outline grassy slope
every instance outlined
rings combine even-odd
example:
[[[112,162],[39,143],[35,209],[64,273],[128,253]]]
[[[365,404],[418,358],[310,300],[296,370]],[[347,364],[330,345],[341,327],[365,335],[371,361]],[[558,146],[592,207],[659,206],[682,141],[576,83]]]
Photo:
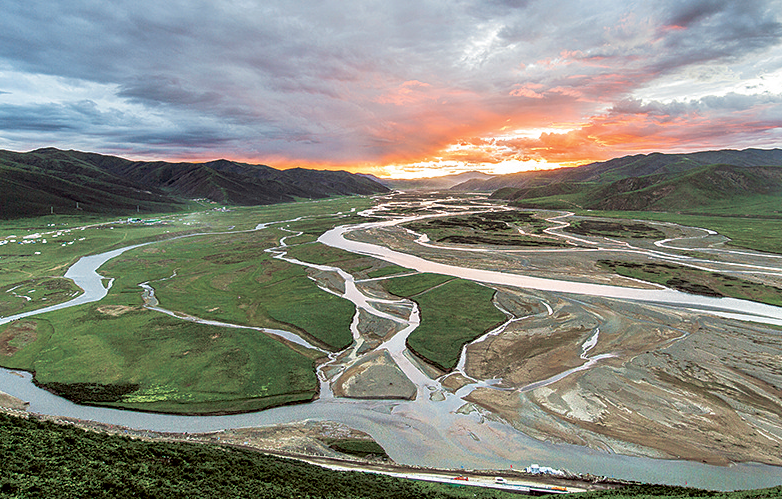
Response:
[[[150,192],[139,185],[100,169],[67,151],[44,150],[25,154],[0,151],[0,175],[5,180],[0,186],[0,218],[6,219],[47,214],[53,209],[57,213],[77,214],[76,202],[80,203],[80,209],[93,213],[115,214],[140,208],[145,213],[183,210],[186,204],[167,196],[161,191]]]
[[[123,498],[128,497],[169,498],[173,497],[206,498],[220,497],[270,499],[325,497],[336,499],[386,498],[395,499],[484,497],[506,498],[515,497],[507,493],[416,482],[360,472],[337,472],[301,462],[279,458],[245,450],[207,445],[132,440],[124,437],[86,432],[77,428],[0,415],[0,453],[4,461],[0,471],[0,496],[19,498],[37,497],[58,498]]]
[[[366,178],[345,172],[296,169],[282,171],[262,165],[250,165],[221,160],[204,163],[134,162],[117,157],[48,148],[25,153],[0,151],[0,177],[5,180],[0,186],[0,218],[13,218],[42,215],[53,209],[57,213],[75,213],[79,210],[95,213],[118,213],[138,209],[144,213],[182,211],[187,205],[186,199],[207,198],[218,203],[238,205],[263,205],[305,199],[318,199],[338,195],[386,193],[386,188]]]
[[[494,291],[471,281],[461,280],[434,274],[420,274],[412,276],[393,278],[383,282],[386,290],[395,295],[414,299],[419,305],[421,312],[421,324],[408,338],[408,347],[418,355],[444,370],[451,370],[456,366],[463,345],[473,340],[503,321],[506,317],[491,302]]]
[[[672,211],[694,214],[777,216],[782,209],[782,167],[734,167],[726,165],[709,165],[673,175],[658,174],[641,177],[629,177],[616,180],[612,183],[572,184],[558,184],[537,189],[503,189],[494,193],[494,197],[511,199],[511,204],[524,207],[567,209],[584,208],[599,210],[645,211]]]

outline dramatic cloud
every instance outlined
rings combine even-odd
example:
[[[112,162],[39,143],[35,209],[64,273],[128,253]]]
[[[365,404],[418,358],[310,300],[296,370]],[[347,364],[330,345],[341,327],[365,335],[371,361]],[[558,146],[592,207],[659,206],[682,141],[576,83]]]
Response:
[[[578,2],[573,0],[527,1],[273,2],[255,0],[135,2],[0,0],[0,147],[17,150],[53,146],[122,154],[134,158],[185,159],[233,158],[285,167],[297,165],[371,170],[376,173],[479,168],[489,171],[578,163],[636,152],[779,146],[782,127],[782,1],[746,1]]]

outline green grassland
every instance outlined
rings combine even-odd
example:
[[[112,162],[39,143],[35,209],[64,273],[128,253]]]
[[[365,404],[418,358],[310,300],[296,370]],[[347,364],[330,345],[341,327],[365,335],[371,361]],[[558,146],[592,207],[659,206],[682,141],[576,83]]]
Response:
[[[509,211],[494,212],[426,219],[405,224],[404,227],[417,232],[425,233],[432,241],[460,244],[481,244],[499,246],[541,247],[563,247],[567,244],[544,234],[543,230],[552,225],[526,212],[513,210]],[[526,234],[520,234],[519,229],[523,230]]]
[[[330,448],[339,452],[361,458],[375,458],[388,459],[388,456],[383,448],[378,443],[373,440],[359,439],[336,439],[326,442]]]
[[[420,274],[394,278],[384,281],[384,286],[387,291],[395,295],[414,299],[420,307],[421,323],[408,338],[407,345],[413,352],[439,368],[448,371],[453,369],[457,364],[463,345],[473,340],[504,321],[506,317],[491,302],[495,291],[470,281],[433,274]]]
[[[363,257],[340,249],[334,248],[317,243],[306,243],[291,247],[288,251],[287,255],[292,258],[313,264],[335,266],[340,268],[353,275],[361,275],[373,269],[386,267],[388,264],[379,260],[369,257]]]
[[[194,315],[201,318],[236,324],[292,330],[331,350],[339,350],[353,342],[349,327],[355,309],[350,302],[321,290],[308,278],[305,268],[273,258],[265,249],[276,246],[281,232],[274,228],[255,232],[186,238],[136,249],[108,263],[103,270],[107,275],[124,276],[115,286],[118,290],[139,293],[138,283],[150,280],[165,279],[151,283],[163,308]]]
[[[394,278],[383,281],[383,286],[388,292],[394,295],[407,298],[415,296],[421,293],[455,279],[453,277],[438,274],[424,273],[414,275]]]
[[[156,226],[114,224],[79,232],[79,254],[92,253],[145,240],[172,237],[127,252],[104,265],[99,272],[115,280],[107,297],[99,302],[50,313],[0,327],[0,363],[5,366],[33,371],[37,383],[79,402],[164,412],[191,413],[238,412],[310,400],[318,393],[313,363],[321,353],[283,342],[258,331],[203,325],[143,309],[141,282],[151,282],[161,307],[202,318],[249,326],[278,328],[293,331],[328,350],[339,350],[353,342],[349,327],[355,312],[352,303],[322,290],[308,277],[306,269],[274,258],[266,249],[277,246],[280,238],[291,233],[276,228],[219,235],[219,231],[252,230],[258,223],[296,218],[309,213],[317,218],[298,222],[315,235],[345,219],[327,214],[366,206],[370,201],[358,198],[342,199],[238,209],[228,212],[209,211],[180,216]],[[303,260],[332,259],[351,268],[373,268],[378,262],[308,243],[299,251]],[[48,265],[59,265],[62,274],[78,251],[61,255],[55,250],[40,254],[42,263],[16,291],[26,291],[36,281],[54,288],[59,279],[38,277]],[[20,271],[19,266],[0,258],[10,271]],[[173,236],[194,232],[217,232],[211,235]],[[20,284],[12,280],[9,289]]]
[[[97,304],[89,304],[47,314],[45,318],[26,319],[7,326],[0,335],[12,336],[15,329],[31,323],[36,339],[3,360],[4,366],[34,371],[36,383],[80,403],[96,404],[159,412],[191,413],[240,412],[313,399],[318,390],[313,367],[315,353],[300,349],[295,350],[258,331],[208,326],[182,320],[140,308],[133,297],[113,294]],[[104,393],[126,385],[134,385],[135,389],[120,393],[115,397],[106,397]],[[97,385],[84,394],[84,384]]]
[[[597,262],[603,268],[624,276],[665,285],[681,291],[708,296],[723,297],[731,297],[765,303],[782,307],[782,289],[773,286],[765,285],[723,274],[678,265],[654,263],[638,263],[601,260]]]
[[[6,226],[0,228],[0,240],[15,240],[16,242],[0,246],[0,315],[5,316],[50,305],[57,301],[63,301],[69,293],[67,292],[47,300],[41,300],[28,294],[34,301],[22,304],[23,299],[15,296],[10,290],[18,286],[26,286],[40,282],[48,282],[62,276],[70,265],[76,262],[81,256],[99,253],[140,242],[144,242],[191,232],[192,228],[184,225],[162,224],[151,226],[135,224],[108,223],[104,225],[73,229],[76,225],[48,227],[36,224],[26,229]],[[19,244],[25,236],[31,236],[35,234],[42,234],[39,238],[32,239],[35,243]],[[71,231],[57,236],[56,231],[70,229]],[[65,290],[64,285],[56,285],[60,289]],[[43,233],[52,231],[56,233],[43,235]],[[14,235],[16,239],[7,239]]]
[[[641,239],[645,238],[659,240],[665,238],[665,233],[655,228],[645,224],[637,222],[610,222],[598,220],[587,219],[572,222],[570,226],[566,227],[564,231],[575,234],[605,237],[626,238],[636,238]]]
[[[660,212],[619,212],[607,211],[605,212],[578,212],[579,215],[618,218],[636,220],[650,220],[675,223],[686,226],[705,228],[713,230],[729,238],[728,245],[736,247],[774,253],[782,253],[782,221],[777,213],[769,212],[765,214],[750,214],[740,216],[736,215],[694,215]]]
[[[32,278],[7,288],[0,302],[0,316],[8,316],[64,302],[80,294],[82,290],[69,279],[50,277]]]

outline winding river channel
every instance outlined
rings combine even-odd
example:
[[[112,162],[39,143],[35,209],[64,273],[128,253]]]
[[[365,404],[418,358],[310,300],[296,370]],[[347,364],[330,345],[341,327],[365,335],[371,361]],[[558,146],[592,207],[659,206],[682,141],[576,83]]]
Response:
[[[357,311],[352,330],[357,341],[348,359],[356,357],[361,339],[358,329],[360,311],[399,323],[398,333],[379,347],[386,350],[409,379],[417,386],[418,396],[413,401],[361,400],[333,397],[328,383],[334,376],[326,376],[321,365],[321,397],[312,403],[281,407],[253,413],[221,416],[186,416],[157,414],[77,405],[34,386],[29,373],[0,369],[0,390],[30,402],[29,411],[155,431],[176,432],[200,432],[294,422],[309,419],[338,421],[368,433],[378,441],[396,462],[434,467],[488,469],[520,468],[535,463],[576,472],[658,483],[676,484],[724,490],[766,487],[782,484],[782,467],[753,464],[739,464],[725,467],[711,466],[693,462],[625,456],[578,446],[541,442],[500,421],[489,418],[461,399],[474,387],[492,385],[492,380],[478,380],[453,394],[443,390],[438,381],[428,376],[406,352],[405,338],[418,324],[418,310],[414,303],[401,300],[395,305],[408,307],[409,315],[403,319],[382,310],[383,299],[363,294],[351,275],[336,267],[310,264],[287,257],[284,238],[280,247],[266,250],[290,263],[337,274],[344,282],[344,292],[336,293],[355,303]],[[418,271],[448,275],[488,284],[655,303],[765,324],[782,325],[782,308],[735,299],[702,297],[665,289],[640,289],[539,278],[497,271],[473,269],[435,262],[370,243],[346,238],[349,233],[398,224],[415,218],[409,217],[338,227],[323,234],[318,241],[325,245],[376,258]],[[112,284],[96,272],[106,262],[145,243],[82,258],[64,274],[84,290],[83,294],[66,303],[0,319],[0,325],[24,317],[101,300]],[[558,379],[580,369],[586,369],[608,355],[589,357],[588,353],[598,342],[599,332],[597,328],[582,347],[583,366],[561,374]],[[154,299],[154,283],[143,283],[146,307],[162,313],[170,313]],[[297,336],[284,331],[264,330],[311,348],[316,348]],[[531,389],[557,380],[548,379],[524,388]],[[257,230],[291,221],[256,226]],[[237,327],[229,324],[211,323],[218,326]],[[503,326],[486,334],[498,334]],[[458,369],[464,369],[463,353]]]

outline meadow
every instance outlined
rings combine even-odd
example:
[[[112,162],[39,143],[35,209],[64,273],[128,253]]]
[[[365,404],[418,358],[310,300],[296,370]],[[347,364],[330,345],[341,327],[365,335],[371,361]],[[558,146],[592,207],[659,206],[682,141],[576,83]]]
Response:
[[[3,366],[33,371],[37,384],[77,402],[160,412],[187,413],[217,413],[240,412],[311,400],[318,392],[315,366],[322,354],[252,329],[225,328],[182,320],[191,317],[251,327],[276,328],[294,332],[325,350],[340,351],[353,341],[349,327],[356,309],[350,302],[320,289],[306,267],[285,262],[266,250],[277,247],[285,237],[287,256],[309,263],[334,265],[359,277],[381,277],[407,273],[407,269],[318,244],[316,238],[334,225],[366,221],[355,213],[372,202],[362,198],[342,198],[324,201],[179,214],[144,223],[110,220],[85,220],[97,225],[80,229],[73,245],[48,246],[31,260],[37,265],[24,267],[17,259],[1,259],[9,275],[24,270],[31,276],[21,283],[9,277],[6,286],[29,294],[30,279],[47,279],[52,290],[66,279],[40,276],[53,269],[61,273],[79,256],[146,241],[158,242],[126,252],[103,266],[99,271],[114,282],[107,297],[100,301],[27,319],[0,328]],[[422,311],[422,324],[409,340],[410,348],[431,363],[447,371],[455,366],[462,346],[505,319],[491,302],[494,291],[471,282],[428,274],[388,279],[386,285],[391,293],[417,300]],[[145,309],[140,284],[147,282],[153,287],[160,306],[181,316],[176,318]],[[24,231],[33,234],[55,222],[44,218]],[[260,222],[289,221],[263,230],[254,230]],[[13,303],[14,294],[5,292],[5,303]],[[505,225],[505,221],[487,220],[491,223]]]
[[[384,288],[391,294],[412,299],[419,305],[421,316],[421,323],[408,337],[407,344],[409,349],[432,364],[445,371],[450,371],[456,367],[463,346],[505,321],[505,315],[492,304],[494,290],[470,281],[434,274],[418,274],[410,276],[398,277],[383,281]]]
[[[472,282],[434,274],[407,275],[410,270],[316,243],[318,236],[335,225],[365,222],[357,212],[373,203],[367,198],[337,198],[328,200],[249,208],[213,209],[186,214],[168,215],[142,222],[87,217],[59,222],[49,217],[0,224],[0,238],[17,241],[0,247],[0,308],[4,315],[65,300],[80,291],[61,275],[78,257],[141,242],[156,241],[111,260],[99,271],[114,282],[105,300],[0,326],[0,365],[34,372],[36,383],[78,402],[153,411],[183,413],[216,413],[248,411],[314,399],[319,388],[314,369],[324,354],[257,331],[249,327],[290,330],[325,351],[339,351],[353,343],[350,326],[355,310],[352,303],[324,290],[313,280],[320,272],[275,258],[274,249],[284,238],[288,257],[308,263],[337,266],[359,278],[383,278],[382,284],[389,293],[417,301],[421,312],[421,324],[406,340],[411,351],[445,372],[455,368],[463,346],[504,321],[506,317],[492,303],[494,290]],[[782,303],[780,290],[712,273],[670,266],[641,267],[626,263],[605,261],[600,264],[613,272],[702,294],[734,296],[775,304]],[[475,244],[482,237],[538,238],[550,224],[527,212],[512,211],[439,218],[407,225],[437,238],[465,237]],[[568,229],[573,232],[611,237],[658,238],[663,234],[641,223],[581,221]],[[742,220],[714,216],[687,222],[745,236],[746,245],[761,248],[765,239]],[[179,315],[174,317],[145,309],[140,282],[151,284],[162,307]],[[227,328],[191,322],[189,316],[248,327]],[[259,223],[287,221],[261,230],[255,230]],[[781,231],[769,219],[768,236]],[[674,215],[644,213],[663,219]]]
[[[532,213],[516,210],[493,212],[434,218],[407,223],[403,226],[413,231],[425,233],[432,241],[456,244],[481,244],[497,246],[538,247],[566,247],[566,243],[544,234],[543,229],[553,225],[537,218]],[[524,232],[519,231],[523,227]]]
[[[719,297],[730,297],[760,302],[778,306],[782,306],[782,289],[774,286],[766,285],[728,275],[683,266],[664,263],[640,263],[599,260],[598,265],[620,275],[664,285],[688,293]]]
[[[599,212],[587,211],[578,211],[577,215],[617,218],[629,220],[645,220],[675,223],[686,226],[704,228],[713,230],[730,239],[727,245],[737,248],[742,248],[777,254],[782,253],[782,225],[777,211],[763,211],[759,209],[742,215],[715,212],[714,214],[689,214],[662,212],[641,212],[633,211],[627,212],[603,211]]]
[[[315,202],[181,214],[147,225],[114,222],[78,231],[75,245],[43,247],[32,266],[19,265],[18,260],[0,257],[6,276],[25,271],[31,275],[21,283],[8,276],[6,287],[24,291],[24,282],[39,278],[54,267],[61,275],[79,252],[94,253],[143,241],[160,239],[157,243],[132,250],[107,263],[99,272],[115,280],[106,299],[0,326],[0,362],[3,366],[33,371],[37,384],[79,402],[162,412],[189,413],[221,413],[257,410],[273,406],[311,400],[318,393],[314,365],[323,354],[257,331],[200,324],[144,309],[140,283],[151,282],[161,306],[180,314],[245,326],[276,328],[292,331],[327,350],[338,351],[351,343],[350,323],[355,311],[351,303],[318,288],[304,267],[275,259],[266,249],[278,246],[280,238],[291,234],[276,227],[252,231],[259,223],[310,216],[296,223],[310,239],[339,221],[349,222],[350,216],[332,214],[368,206],[371,201],[361,198],[341,198]],[[32,223],[29,233],[40,232],[40,224]],[[176,238],[185,233],[215,233]],[[6,302],[13,302],[11,293],[4,293]],[[71,282],[51,276],[53,282]]]

